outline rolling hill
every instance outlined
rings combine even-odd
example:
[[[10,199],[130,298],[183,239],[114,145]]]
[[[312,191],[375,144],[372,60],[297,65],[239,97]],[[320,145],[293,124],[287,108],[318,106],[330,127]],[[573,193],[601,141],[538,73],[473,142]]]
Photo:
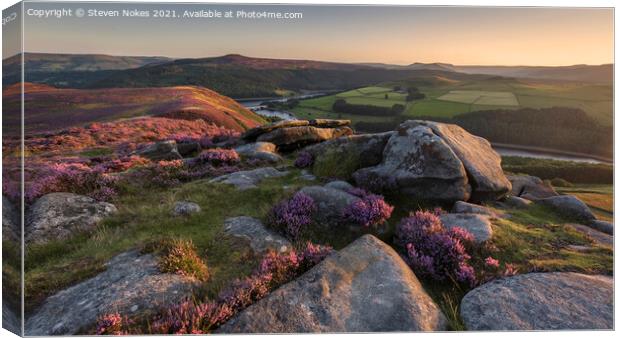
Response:
[[[262,118],[231,99],[206,88],[187,86],[152,88],[120,88],[87,90],[81,89],[59,89],[45,85],[26,83],[24,96],[26,133],[53,131],[93,122],[110,121],[122,118],[130,118],[147,115],[188,120],[202,119],[207,122],[233,130],[241,131],[265,123]],[[4,133],[15,134],[20,128],[20,94],[19,83],[3,89],[3,103]]]

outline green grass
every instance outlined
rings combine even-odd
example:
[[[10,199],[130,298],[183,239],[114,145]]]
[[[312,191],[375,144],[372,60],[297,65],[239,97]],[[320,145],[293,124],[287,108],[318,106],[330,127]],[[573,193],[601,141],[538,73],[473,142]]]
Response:
[[[246,246],[226,237],[222,232],[224,218],[243,215],[264,218],[269,209],[291,190],[310,183],[292,175],[287,177],[263,181],[259,188],[239,192],[229,185],[211,184],[204,180],[195,181],[174,189],[146,191],[139,189],[129,192],[114,202],[119,208],[118,214],[105,220],[93,234],[81,234],[69,240],[28,246],[26,262],[26,296],[27,308],[31,309],[49,295],[67,286],[94,275],[104,269],[103,264],[115,255],[128,250],[142,247],[152,242],[173,238],[192,241],[201,257],[207,264],[211,278],[204,292],[209,295],[215,295],[220,288],[234,279],[248,274],[256,266],[256,258],[251,255]],[[189,200],[199,204],[203,211],[188,217],[174,217],[171,213],[174,202],[179,200]],[[286,191],[283,186],[290,187]]]

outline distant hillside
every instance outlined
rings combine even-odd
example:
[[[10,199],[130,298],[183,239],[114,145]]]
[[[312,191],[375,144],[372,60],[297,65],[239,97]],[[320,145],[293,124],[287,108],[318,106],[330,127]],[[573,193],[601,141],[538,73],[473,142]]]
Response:
[[[25,83],[25,124],[27,133],[52,131],[97,121],[109,121],[121,118],[129,118],[146,115],[153,115],[190,120],[199,119],[230,129],[240,131],[265,123],[262,118],[231,99],[206,88],[185,86],[160,88],[104,89],[91,90],[71,89],[59,89],[43,85]],[[19,112],[19,83],[3,89],[3,103],[4,133],[11,134],[18,130],[20,125]]]
[[[467,74],[481,74],[517,78],[524,78],[550,80],[569,81],[610,84],[613,80],[613,64],[595,65],[579,65],[554,67],[538,66],[462,66],[443,63],[415,63],[408,65],[394,65],[378,63],[366,63],[362,65],[380,68],[396,70],[437,70],[466,73]]]
[[[75,73],[79,74],[90,73],[83,76],[92,75],[92,72],[119,70],[135,68],[141,67],[150,64],[155,64],[172,61],[172,59],[160,57],[120,56],[114,56],[98,54],[63,54],[41,53],[24,53],[24,70],[26,74],[26,81],[44,82],[50,84],[54,84],[54,82],[62,82],[62,78],[67,74]],[[3,74],[3,84],[9,84],[21,81],[21,53],[2,60]],[[58,79],[54,81],[48,79]]]
[[[613,64],[605,64],[603,65],[581,65],[554,67],[511,66],[454,66],[455,71],[472,74],[484,74],[523,78],[528,78],[550,80],[559,80],[609,84],[613,82]]]
[[[63,54],[41,53],[24,53],[24,60],[25,70],[29,72],[48,72],[71,71],[91,71],[127,69],[140,67],[149,64],[153,64],[172,61],[172,59],[164,57],[121,56],[115,56],[99,54]],[[18,66],[21,62],[21,53],[3,60],[3,67],[9,67]]]

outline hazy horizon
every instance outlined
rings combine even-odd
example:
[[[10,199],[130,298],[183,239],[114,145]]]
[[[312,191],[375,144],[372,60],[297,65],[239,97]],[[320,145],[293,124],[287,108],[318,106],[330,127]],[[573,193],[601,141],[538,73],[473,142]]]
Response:
[[[232,54],[263,58],[309,60],[348,63],[382,63],[396,65],[408,65],[414,63],[445,63],[462,66],[560,66],[613,64],[613,8],[548,8],[455,7],[373,6],[315,6],[196,4],[157,4],[156,8],[174,10],[181,13],[185,10],[260,10],[303,13],[303,19],[280,20],[262,19],[165,19],[125,17],[63,18],[37,18],[26,15],[25,22],[24,52],[63,54],[101,54],[117,56],[161,56],[175,59],[214,57]],[[155,5],[140,3],[129,4],[111,3],[26,3],[26,8],[40,9],[77,8],[105,10],[137,9],[142,10],[153,9]]]

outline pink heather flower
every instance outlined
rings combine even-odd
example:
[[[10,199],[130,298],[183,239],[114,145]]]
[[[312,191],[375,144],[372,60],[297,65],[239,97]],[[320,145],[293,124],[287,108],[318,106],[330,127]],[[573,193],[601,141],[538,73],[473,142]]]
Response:
[[[229,149],[215,148],[205,150],[198,156],[198,160],[204,163],[210,163],[214,165],[229,164],[235,164],[239,162],[240,158],[238,154],[234,149]]]
[[[518,270],[515,265],[508,263],[506,263],[505,266],[505,270],[503,273],[503,275],[507,277],[516,275],[518,272]]]
[[[269,217],[269,221],[273,226],[277,228],[290,238],[295,239],[303,232],[304,228],[312,223],[312,215],[316,210],[316,206],[314,200],[309,196],[298,191],[291,199],[283,201],[276,205],[271,211]]]
[[[496,269],[499,268],[499,260],[493,258],[493,257],[490,256],[485,259],[485,265],[488,267]]]
[[[469,232],[461,228],[453,228],[453,230],[446,230],[438,216],[438,212],[418,211],[405,218],[397,225],[395,242],[406,249],[406,261],[419,276],[439,281],[454,279],[460,283],[472,287],[476,282],[476,276],[474,268],[468,264],[470,257],[463,242],[474,238]]]
[[[348,190],[350,191],[348,192],[361,198],[345,208],[342,216],[345,221],[349,221],[364,227],[374,226],[385,223],[390,217],[394,209],[394,207],[385,202],[383,196],[371,194],[362,189],[356,188]]]

